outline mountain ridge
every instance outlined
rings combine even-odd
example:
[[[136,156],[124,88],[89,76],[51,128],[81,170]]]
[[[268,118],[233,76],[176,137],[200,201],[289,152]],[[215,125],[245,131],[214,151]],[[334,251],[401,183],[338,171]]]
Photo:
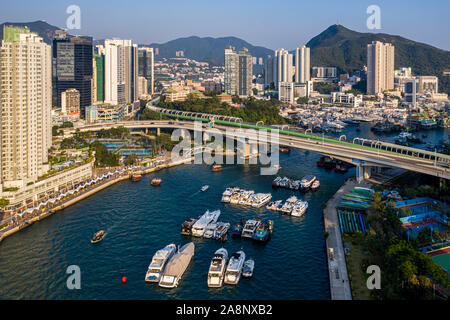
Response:
[[[391,42],[395,47],[395,68],[411,67],[414,75],[433,75],[439,77],[439,91],[450,94],[450,76],[443,76],[443,71],[450,68],[450,52],[430,45],[405,38],[401,36],[382,33],[362,33],[347,28],[341,25],[336,24],[329,27],[309,41],[306,45],[311,48],[311,66],[336,66],[340,72],[351,72],[362,68],[366,65],[367,49],[367,44],[373,41]],[[204,61],[217,65],[224,65],[224,48],[230,45],[239,50],[245,46],[254,57],[266,59],[268,55],[273,55],[274,50],[260,46],[255,46],[242,39],[232,36],[214,38],[210,37],[191,36],[176,39],[163,43],[153,43],[147,46],[158,48],[160,54],[155,58],[175,57],[176,51],[183,50],[185,57],[200,61]],[[22,22],[16,23],[6,22],[0,25],[0,37],[3,37],[3,25],[28,26],[32,32],[36,32],[43,38],[45,42],[51,44],[55,31],[61,29],[41,20],[31,22]]]
[[[415,41],[399,36],[382,33],[362,33],[351,30],[339,25],[332,25],[320,34],[310,40],[306,45],[311,48],[311,66],[335,66],[342,72],[349,72],[364,67],[367,63],[367,45],[373,41],[378,41],[392,43],[395,48],[395,69],[402,67],[411,67],[414,75],[431,75],[439,77],[439,91],[450,94],[450,77],[443,75],[443,71],[450,68],[450,52],[446,50],[437,48],[427,44]]]
[[[273,50],[260,46],[255,46],[244,40],[233,36],[221,37],[216,38],[212,37],[207,37],[192,36],[188,37],[179,38],[163,43],[153,43],[147,46],[158,48],[160,58],[166,58],[175,57],[176,51],[184,50],[184,56],[199,61],[208,61],[214,64],[223,64],[224,58],[224,48],[231,45],[232,46],[239,50],[244,47],[248,49],[252,56],[265,59],[268,55],[273,54]]]

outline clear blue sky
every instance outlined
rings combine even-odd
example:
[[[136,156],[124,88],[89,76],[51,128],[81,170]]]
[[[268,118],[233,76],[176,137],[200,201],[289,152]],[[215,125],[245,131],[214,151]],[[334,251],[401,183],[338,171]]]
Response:
[[[66,9],[69,5],[75,4],[81,8],[81,30],[71,33],[91,35],[100,38],[116,37],[127,38],[139,43],[163,42],[192,35],[217,37],[234,36],[244,39],[254,45],[259,45],[274,49],[282,47],[290,50],[305,43],[331,25],[338,23],[348,28],[362,32],[374,32],[366,27],[367,14],[366,10],[369,5],[377,4],[381,9],[381,32],[397,35],[444,49],[450,50],[450,1],[444,0],[310,0],[230,0],[224,1],[208,0],[31,0],[2,0],[0,6],[0,22],[26,22],[38,20],[44,20],[59,27],[65,27],[67,18]]]

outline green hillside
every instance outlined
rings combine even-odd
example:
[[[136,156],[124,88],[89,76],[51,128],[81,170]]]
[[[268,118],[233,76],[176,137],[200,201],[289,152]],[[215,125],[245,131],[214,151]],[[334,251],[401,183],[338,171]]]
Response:
[[[340,25],[333,25],[320,34],[309,41],[307,46],[311,48],[311,66],[337,66],[341,71],[348,72],[361,68],[366,65],[367,51],[367,44],[373,41],[379,41],[392,43],[395,47],[395,68],[406,67],[411,67],[414,75],[434,75],[439,77],[439,91],[450,94],[450,78],[447,76],[443,76],[443,71],[450,68],[450,52],[433,47],[429,45],[406,39],[402,37],[385,34],[365,33],[361,33],[350,30]]]

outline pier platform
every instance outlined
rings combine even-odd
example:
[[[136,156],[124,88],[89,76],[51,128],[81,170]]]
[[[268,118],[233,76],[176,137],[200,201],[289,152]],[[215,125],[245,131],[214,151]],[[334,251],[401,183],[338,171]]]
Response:
[[[345,193],[351,191],[355,186],[364,187],[369,187],[370,183],[358,183],[353,179],[349,179],[336,193],[327,203],[327,205],[323,212],[324,216],[324,221],[325,231],[328,232],[328,236],[326,240],[327,253],[331,298],[333,300],[352,300],[352,298],[345,257],[342,241],[337,212],[337,207],[342,197]]]

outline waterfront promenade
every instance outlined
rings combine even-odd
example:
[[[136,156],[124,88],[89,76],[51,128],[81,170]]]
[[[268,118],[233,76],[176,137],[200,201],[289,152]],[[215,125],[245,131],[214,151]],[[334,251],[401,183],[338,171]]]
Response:
[[[137,174],[147,174],[186,163],[189,163],[195,159],[191,158],[174,162],[168,162],[150,167],[137,166],[131,167],[123,167],[119,169],[125,169],[120,173],[116,173],[105,179],[92,185],[87,187],[80,191],[64,198],[39,210],[35,210],[29,214],[24,214],[21,218],[20,216],[15,219],[10,221],[0,232],[0,242],[7,237],[23,229],[28,227],[34,223],[41,220],[90,196],[108,187],[121,181],[127,180],[130,176],[130,172]],[[110,172],[107,170],[102,173]],[[0,222],[4,224],[5,220]],[[111,172],[115,172],[112,169]]]
[[[328,202],[326,207],[323,212],[324,216],[324,223],[325,231],[328,232],[328,236],[326,240],[327,253],[331,298],[333,300],[352,300],[352,296],[348,276],[346,263],[337,213],[337,206],[343,194],[350,191],[356,186],[365,187],[369,187],[370,183],[357,183],[354,178],[350,178],[346,182]]]

